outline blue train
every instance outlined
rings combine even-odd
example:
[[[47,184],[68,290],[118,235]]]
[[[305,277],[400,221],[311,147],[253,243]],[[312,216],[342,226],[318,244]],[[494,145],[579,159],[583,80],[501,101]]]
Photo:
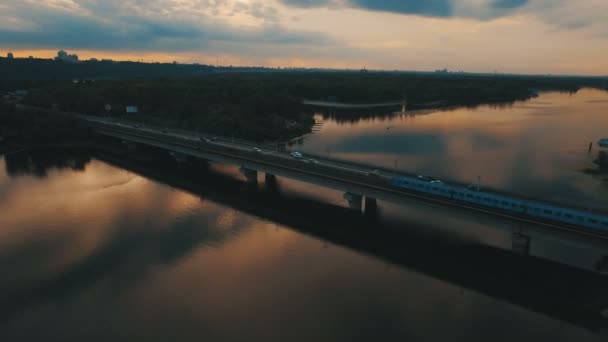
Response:
[[[498,209],[509,212],[561,222],[573,225],[585,227],[603,233],[608,233],[608,215],[597,214],[575,209],[564,208],[556,205],[529,200],[525,200],[501,194],[483,191],[478,187],[474,186],[464,187],[447,184],[426,177],[418,176],[423,179],[411,177],[396,177],[392,178],[392,186],[448,198],[460,201],[473,203],[481,206]]]

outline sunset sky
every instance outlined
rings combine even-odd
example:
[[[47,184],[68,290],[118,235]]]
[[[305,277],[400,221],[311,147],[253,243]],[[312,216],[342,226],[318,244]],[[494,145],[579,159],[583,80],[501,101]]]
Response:
[[[481,72],[608,75],[608,1],[603,0],[259,0],[5,0],[0,3],[0,49],[3,55],[11,51],[18,57],[31,55],[49,57],[61,49],[77,54],[83,59],[94,57],[127,60],[195,62],[209,64],[296,67],[311,67],[422,70],[447,69]]]

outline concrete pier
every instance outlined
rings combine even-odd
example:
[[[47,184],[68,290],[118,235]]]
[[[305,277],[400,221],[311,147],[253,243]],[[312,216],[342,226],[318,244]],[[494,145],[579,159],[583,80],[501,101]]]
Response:
[[[257,184],[258,180],[258,172],[255,170],[250,169],[243,167],[241,167],[240,170],[241,173],[245,176],[248,183],[253,184]]]
[[[530,251],[530,237],[518,232],[514,232],[512,236],[512,249],[515,254],[523,255],[525,256],[529,255]]]
[[[123,139],[122,143],[127,146],[127,147],[129,151],[136,150],[137,145],[136,144],[136,143],[129,141],[124,141]]]
[[[170,151],[170,155],[174,157],[176,161],[180,164],[182,163],[186,163],[188,160],[188,155],[172,151],[171,153]]]
[[[376,199],[371,197],[366,196],[365,199],[365,203],[364,214],[367,216],[372,217],[376,216],[378,207]]]
[[[276,185],[277,180],[275,175],[269,173],[265,173],[265,181],[266,185]]]
[[[343,197],[344,199],[348,201],[350,209],[358,211],[362,211],[362,195],[346,192]]]

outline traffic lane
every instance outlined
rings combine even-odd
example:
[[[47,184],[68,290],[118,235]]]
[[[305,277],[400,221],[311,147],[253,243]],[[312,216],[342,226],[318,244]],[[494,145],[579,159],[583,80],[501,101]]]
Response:
[[[576,232],[574,233],[600,238],[604,240],[608,239],[607,235],[591,231],[581,227],[571,226],[558,222],[530,217],[503,211],[470,203],[408,190],[394,187],[389,183],[364,177],[350,173],[342,174],[337,168],[326,168],[322,170],[315,168],[311,168],[310,164],[300,163],[293,159],[286,164],[277,164],[272,161],[259,160],[259,158],[252,157],[251,151],[247,149],[239,149],[239,151],[246,151],[245,155],[237,154],[232,154],[230,150],[226,151],[207,151],[223,154],[231,158],[248,160],[250,162],[260,163],[279,168],[300,172],[311,175],[330,180],[336,180],[344,183],[348,183],[372,190],[421,200],[429,203],[449,206],[487,214],[521,222],[563,231]],[[192,148],[192,146],[176,144],[188,148]],[[161,142],[171,144],[171,142]],[[331,171],[329,172],[321,172],[319,171]],[[154,139],[150,137],[143,138]]]
[[[126,124],[118,123],[114,122],[120,126],[131,129],[135,129],[140,131],[154,133],[160,133],[170,137],[186,140],[192,142],[201,142],[200,137],[181,133],[177,133],[173,131],[165,130],[157,131],[157,130],[145,127],[133,127]],[[330,162],[324,159],[324,162],[320,162],[316,165],[321,165],[329,167],[348,171],[359,174],[367,174],[374,169],[370,167],[361,167],[358,165],[351,165],[346,163],[336,162]],[[223,139],[217,139],[216,141],[206,142],[204,144],[212,144],[237,149],[243,151],[250,151],[254,152],[252,148],[264,148],[264,145],[245,144],[230,141],[226,141]],[[262,153],[277,156],[284,159],[296,159],[288,152],[266,151],[262,150]],[[307,163],[303,160],[315,159],[313,158],[302,158],[302,163]],[[386,177],[388,176],[380,175]]]
[[[253,148],[258,148],[262,149],[262,153],[270,154],[285,159],[293,159],[294,157],[288,152],[281,152],[265,150],[268,146],[267,145],[237,142],[221,138],[215,138],[209,135],[194,135],[185,133],[185,131],[179,131],[168,129],[144,127],[135,127],[135,124],[127,124],[111,120],[93,119],[93,121],[104,123],[112,122],[114,124],[124,128],[133,129],[145,132],[156,133],[160,133],[170,137],[182,139],[192,142],[200,142],[201,138],[210,140],[209,144],[214,144],[246,151],[253,150]],[[317,160],[319,165],[348,171],[359,174],[368,174],[373,171],[377,170],[372,165],[366,166],[359,164],[352,164],[346,161],[338,161],[305,154],[303,160],[310,159]],[[379,177],[386,178],[393,178],[384,171],[379,171]],[[407,175],[413,177],[413,175]]]

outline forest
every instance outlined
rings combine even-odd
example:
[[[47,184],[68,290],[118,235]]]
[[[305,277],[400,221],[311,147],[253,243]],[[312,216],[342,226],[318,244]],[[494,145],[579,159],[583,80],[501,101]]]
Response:
[[[78,66],[52,61],[45,61],[39,70],[51,69],[41,73],[53,74],[52,69],[83,70],[87,77],[73,77],[73,72],[59,73],[63,77],[49,78],[41,77],[29,79],[0,78],[0,91],[19,89],[30,90],[23,102],[31,106],[92,115],[111,116],[144,123],[176,127],[217,134],[261,141],[274,141],[298,136],[309,131],[315,109],[301,105],[303,99],[359,103],[407,100],[409,109],[436,107],[469,106],[508,103],[533,97],[538,91],[549,90],[574,92],[583,87],[608,88],[608,79],[596,77],[569,77],[415,73],[390,72],[316,71],[290,71],[277,69],[260,71],[256,69],[226,71],[207,66],[158,65],[159,70],[136,78],[119,68],[129,69],[130,64],[121,67],[120,63],[88,62]],[[364,115],[351,110],[334,114],[349,117]],[[138,106],[138,113],[126,115],[125,106]],[[142,70],[154,70],[155,64],[138,63]],[[0,74],[6,73],[2,65],[8,61],[0,59]]]

